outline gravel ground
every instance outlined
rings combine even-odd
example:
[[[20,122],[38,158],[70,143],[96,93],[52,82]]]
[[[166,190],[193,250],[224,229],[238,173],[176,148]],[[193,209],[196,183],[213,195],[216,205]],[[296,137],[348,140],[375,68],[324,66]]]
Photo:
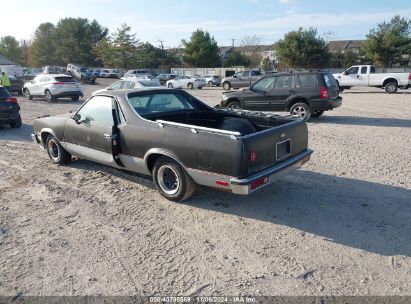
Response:
[[[189,200],[181,204],[170,202],[160,196],[149,179],[79,159],[68,166],[55,166],[49,162],[46,154],[30,141],[32,119],[40,115],[63,113],[77,108],[82,103],[65,100],[50,104],[42,100],[26,101],[19,97],[24,124],[20,130],[0,128],[0,295],[193,295],[411,295],[411,92],[389,95],[380,90],[363,89],[343,92],[343,106],[309,123],[310,148],[315,151],[308,165],[274,184],[248,197],[239,196],[202,188]],[[191,92],[213,106],[218,102],[222,91],[218,88],[205,88]],[[87,86],[88,94],[101,86]]]

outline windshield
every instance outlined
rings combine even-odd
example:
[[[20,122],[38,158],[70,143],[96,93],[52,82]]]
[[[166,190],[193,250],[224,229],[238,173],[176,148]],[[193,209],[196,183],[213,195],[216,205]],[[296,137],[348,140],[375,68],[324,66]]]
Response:
[[[59,82],[74,82],[73,78],[69,76],[63,76],[61,77],[55,77],[55,80]]]
[[[148,81],[140,80],[142,81],[138,81],[142,86],[147,87],[155,87],[160,86],[160,83],[158,81],[154,81],[146,80]]]
[[[178,111],[203,110],[207,110],[206,106],[191,96],[180,93],[170,92],[154,92],[150,93],[129,93],[128,98],[129,103],[140,116],[147,118],[155,116],[157,114],[161,114]]]

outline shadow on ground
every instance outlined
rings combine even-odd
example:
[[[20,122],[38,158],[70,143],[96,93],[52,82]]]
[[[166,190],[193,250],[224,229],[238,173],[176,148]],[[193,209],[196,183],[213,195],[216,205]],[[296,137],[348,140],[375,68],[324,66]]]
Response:
[[[387,118],[358,117],[356,116],[329,116],[325,115],[318,118],[314,118],[310,119],[310,124],[311,122],[320,123],[328,123],[346,125],[360,125],[366,126],[389,127],[411,128],[411,120],[407,119]]]
[[[7,126],[0,126],[0,141],[4,141],[8,140],[13,141],[27,141],[27,142],[31,141],[32,125],[27,124],[23,124],[21,128],[11,128]]]

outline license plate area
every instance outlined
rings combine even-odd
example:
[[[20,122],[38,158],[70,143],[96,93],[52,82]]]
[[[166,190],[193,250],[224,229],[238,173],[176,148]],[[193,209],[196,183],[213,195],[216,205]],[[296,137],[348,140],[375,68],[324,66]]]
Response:
[[[277,161],[280,160],[287,158],[291,153],[291,139],[286,139],[288,140],[285,140],[276,144],[276,159]]]

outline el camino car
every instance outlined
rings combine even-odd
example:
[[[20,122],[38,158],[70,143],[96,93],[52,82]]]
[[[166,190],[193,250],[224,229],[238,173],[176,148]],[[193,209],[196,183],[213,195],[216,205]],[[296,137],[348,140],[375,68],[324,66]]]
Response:
[[[312,151],[307,149],[308,139],[307,127],[304,121],[295,117],[265,116],[244,113],[240,114],[211,108],[184,91],[174,89],[149,88],[126,91],[103,91],[87,100],[76,113],[38,118],[34,121],[32,139],[46,150],[51,161],[57,164],[65,164],[71,160],[72,155],[121,169],[132,171],[151,176],[158,191],[169,200],[181,201],[193,195],[196,184],[228,191],[237,194],[248,194],[267,185],[286,172],[300,167],[309,160]]]

